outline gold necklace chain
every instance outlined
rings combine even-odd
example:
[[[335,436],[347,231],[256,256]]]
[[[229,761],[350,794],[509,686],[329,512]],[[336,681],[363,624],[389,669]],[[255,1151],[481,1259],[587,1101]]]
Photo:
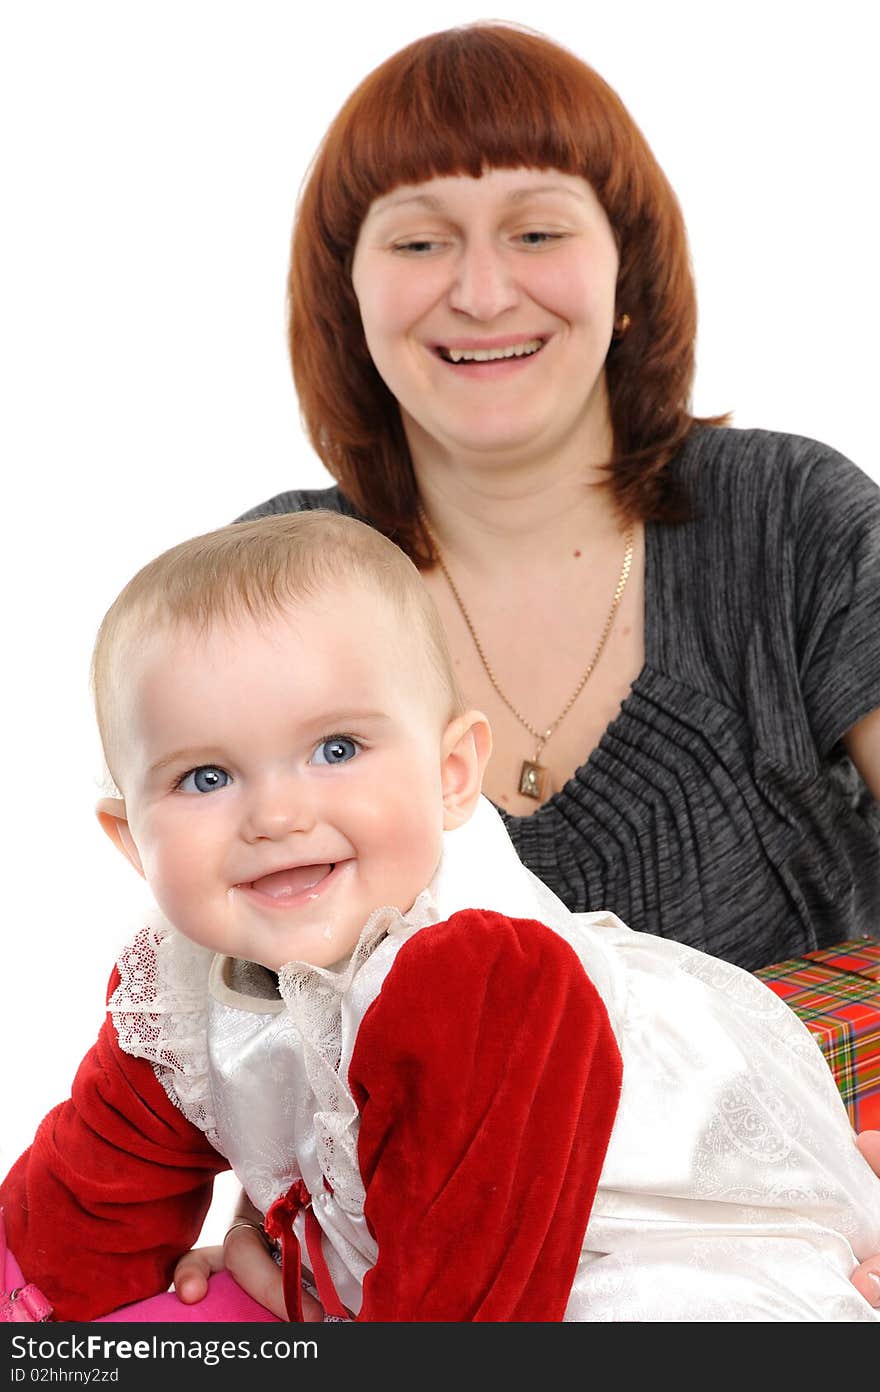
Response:
[[[540,801],[543,797],[547,769],[538,762],[544,747],[573,706],[596,667],[611,631],[631,571],[634,545],[634,529],[631,523],[625,535],[624,559],[604,626],[590,661],[569,699],[555,720],[543,731],[536,729],[511,702],[500,686],[485,653],[466,607],[445,563],[436,538],[428,524],[423,510],[419,509],[420,521],[431,543],[435,558],[443,574],[469,632],[483,667],[492,686],[504,704],[537,742],[534,760],[523,760],[518,790],[523,795]]]

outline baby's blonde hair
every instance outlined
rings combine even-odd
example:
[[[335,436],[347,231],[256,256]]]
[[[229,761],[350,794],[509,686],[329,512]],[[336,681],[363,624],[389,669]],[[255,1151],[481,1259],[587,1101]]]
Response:
[[[108,767],[113,774],[111,755],[114,744],[114,693],[120,678],[117,659],[121,649],[158,630],[189,627],[203,633],[217,623],[234,622],[247,617],[259,622],[346,582],[368,586],[391,602],[400,617],[405,635],[414,639],[447,704],[448,719],[464,711],[440,618],[414,564],[397,546],[364,522],[328,511],[312,510],[232,524],[176,545],[149,562],[131,579],[108,610],[99,629],[92,658],[91,676],[99,734]]]

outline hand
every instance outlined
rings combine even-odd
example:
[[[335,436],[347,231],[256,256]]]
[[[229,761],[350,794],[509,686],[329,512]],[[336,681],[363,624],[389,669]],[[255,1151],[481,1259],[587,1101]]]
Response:
[[[880,1252],[862,1262],[856,1269],[851,1278],[852,1282],[861,1295],[874,1307],[880,1307]],[[876,1174],[880,1177],[880,1131],[864,1131],[857,1136],[856,1143],[863,1156]]]
[[[180,1258],[174,1271],[174,1287],[181,1301],[188,1304],[196,1303],[206,1296],[209,1276],[225,1268],[244,1291],[283,1321],[288,1319],[283,1296],[280,1269],[270,1255],[260,1229],[260,1214],[242,1193],[231,1226],[222,1245],[193,1249]],[[323,1321],[323,1307],[308,1292],[302,1291],[303,1316],[306,1323]]]

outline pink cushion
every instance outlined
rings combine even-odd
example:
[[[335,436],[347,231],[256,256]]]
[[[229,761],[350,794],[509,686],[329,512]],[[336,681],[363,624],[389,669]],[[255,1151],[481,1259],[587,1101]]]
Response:
[[[225,1270],[210,1277],[208,1292],[203,1300],[194,1304],[184,1304],[173,1291],[164,1293],[124,1306],[101,1318],[97,1322],[280,1322],[272,1313],[254,1300],[239,1287]]]

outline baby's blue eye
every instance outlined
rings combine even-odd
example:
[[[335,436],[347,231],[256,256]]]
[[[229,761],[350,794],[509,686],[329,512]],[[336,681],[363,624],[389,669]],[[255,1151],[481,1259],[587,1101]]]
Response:
[[[359,751],[359,745],[353,740],[347,737],[332,737],[322,741],[315,750],[311,762],[320,765],[331,765],[345,763],[354,758]]]
[[[207,765],[195,768],[185,775],[178,784],[178,789],[185,792],[200,793],[208,793],[224,787],[231,782],[230,776],[220,767]]]

